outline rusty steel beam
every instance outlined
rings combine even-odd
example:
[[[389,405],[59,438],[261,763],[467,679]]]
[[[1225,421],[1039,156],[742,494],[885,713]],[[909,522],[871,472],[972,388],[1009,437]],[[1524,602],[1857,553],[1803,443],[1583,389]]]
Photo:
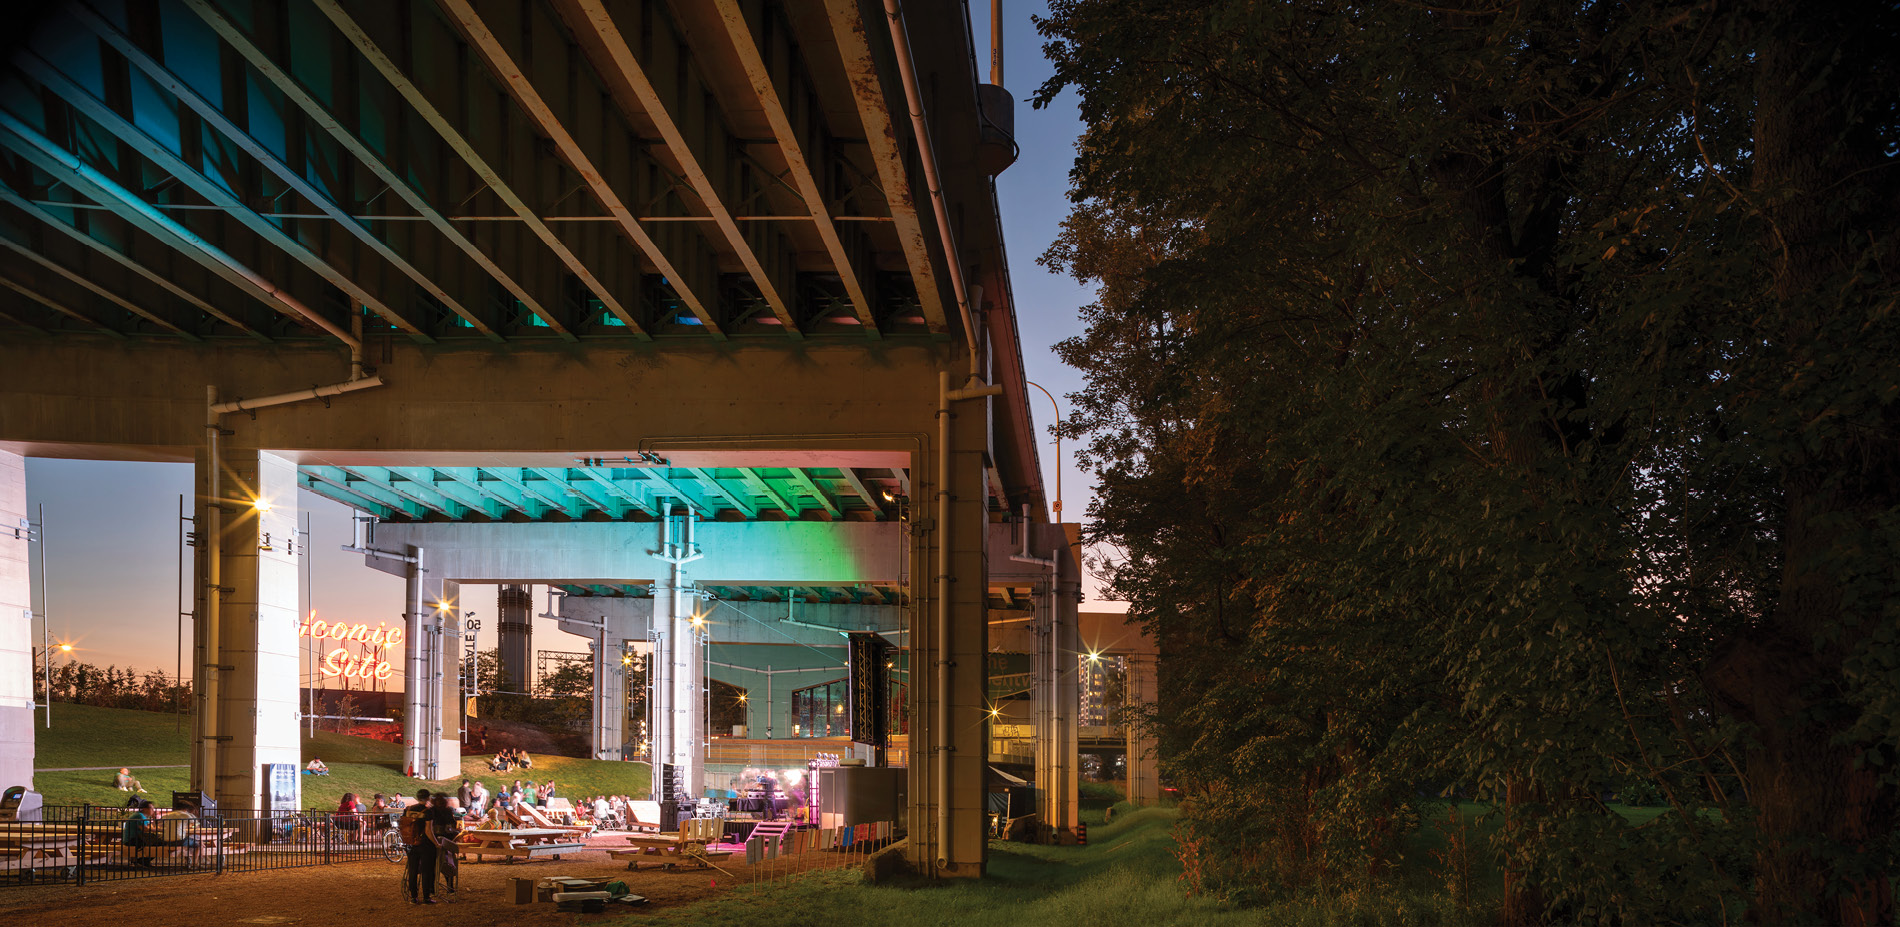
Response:
[[[950,330],[931,257],[930,244],[912,194],[908,167],[890,112],[890,108],[858,0],[825,0],[826,9],[864,129],[866,138],[918,296],[928,328],[933,334],[948,335]]]
[[[704,295],[692,291],[679,267],[642,226],[573,133],[565,125],[533,83],[510,45],[527,42],[527,36],[497,36],[469,0],[436,0],[441,7],[537,127],[551,141],[564,162],[578,174],[623,233],[675,287],[681,298],[715,338],[725,338]],[[783,313],[782,300],[774,306]],[[770,283],[760,283],[769,292]],[[788,324],[791,316],[782,315]]]
[[[19,294],[29,300],[67,316],[95,327],[108,334],[120,339],[128,339],[128,335],[121,331],[95,319],[55,298],[51,297],[0,273],[0,286]],[[28,257],[38,259],[35,255],[7,239],[0,238],[0,246]],[[62,270],[51,264],[46,264],[60,274],[65,275]]]
[[[268,53],[208,0],[181,0],[267,81],[311,121],[372,172],[375,177],[527,309],[545,320],[552,316],[516,278],[459,229],[406,179],[398,168],[385,162],[380,154],[370,148],[357,133],[297,81]]]
[[[319,315],[236,260],[161,213],[144,201],[7,113],[0,110],[0,141],[42,170],[59,178],[78,192],[105,205],[128,222],[160,240],[279,313],[322,329],[351,345],[359,343],[331,321]]]
[[[806,207],[829,256],[839,274],[861,325],[868,337],[881,338],[862,277],[846,249],[826,199],[808,160],[803,133],[794,125],[785,99],[778,87],[779,78],[791,82],[790,64],[793,50],[782,25],[776,31],[769,27],[770,10],[757,6],[768,40],[777,39],[772,48],[773,57],[784,69],[777,76],[765,59],[758,35],[739,0],[717,0],[718,13],[763,110],[796,185],[795,190]]]
[[[796,338],[803,336],[792,309],[791,294],[782,292],[776,275],[770,272],[731,212],[714,181],[619,28],[604,0],[552,0],[554,6],[593,64],[596,71],[605,78],[624,113],[642,112],[678,163],[685,180],[709,213],[709,217],[736,255],[787,333]]]
[[[249,207],[242,199],[204,174],[42,58],[26,51],[15,57],[15,66],[163,171],[180,181],[232,218],[350,296],[359,305],[369,307],[401,329],[426,341],[432,340],[404,316],[388,308],[381,300],[299,241]],[[251,285],[265,291],[267,300],[296,307],[301,314],[354,348],[358,340],[254,271],[243,274]],[[233,268],[241,266],[227,256]]]
[[[320,11],[414,110],[509,209],[521,217],[525,226],[637,337],[650,337],[620,300],[539,216],[455,121],[431,100],[429,95],[337,0],[310,0]],[[577,340],[561,319],[544,309],[536,313],[556,333],[570,340]],[[701,313],[696,297],[682,290],[681,295]]]
[[[135,259],[130,255],[61,220],[42,207],[24,198],[0,181],[0,201],[12,206],[48,227],[110,260],[182,301],[262,341],[269,342],[268,336],[222,310]]]
[[[502,337],[422,271],[357,220],[328,194],[303,176],[237,124],[219,108],[190,88],[185,82],[111,24],[83,4],[74,4],[67,10],[157,84],[315,206],[326,215],[491,340],[502,341]],[[420,340],[433,341],[412,322],[397,327],[407,329]]]

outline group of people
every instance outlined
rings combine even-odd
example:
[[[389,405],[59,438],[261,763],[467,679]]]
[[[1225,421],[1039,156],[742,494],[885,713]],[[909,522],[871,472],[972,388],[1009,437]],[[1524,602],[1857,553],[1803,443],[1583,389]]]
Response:
[[[492,793],[480,779],[463,779],[455,796],[460,807],[471,817],[483,818],[498,810],[514,813],[518,808],[525,806],[545,808],[557,795],[557,786],[552,778],[538,784],[534,781],[517,779],[511,784],[502,784]]]
[[[576,802],[576,814],[579,819],[600,828],[625,829],[633,819],[629,797],[624,795],[598,795]]]
[[[194,818],[189,812],[175,809],[155,818],[154,805],[149,799],[137,799],[131,807],[132,812],[122,824],[121,843],[126,848],[178,846],[189,849],[195,864],[199,841],[189,834],[189,827]],[[150,868],[155,864],[151,855],[134,854],[130,861],[135,865]]]
[[[533,765],[531,757],[524,751],[516,748],[505,748],[497,753],[488,765],[492,771],[504,772],[512,768],[531,769]]]

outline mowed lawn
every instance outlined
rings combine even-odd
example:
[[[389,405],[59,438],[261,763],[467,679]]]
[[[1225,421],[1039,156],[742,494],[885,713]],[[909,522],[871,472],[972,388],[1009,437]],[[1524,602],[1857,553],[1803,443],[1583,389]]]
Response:
[[[36,711],[36,770],[66,767],[112,767],[105,769],[35,773],[35,785],[49,804],[124,805],[127,795],[111,786],[117,767],[176,767],[133,769],[155,803],[168,804],[171,791],[188,788],[191,722],[176,715],[55,703],[50,730],[45,726],[43,713]],[[302,740],[302,761],[320,757],[332,772],[327,776],[302,776],[305,808],[334,809],[346,791],[365,798],[378,792],[412,794],[418,788],[457,787],[459,777],[430,782],[402,776],[399,744],[321,731]],[[571,798],[599,793],[645,797],[651,778],[646,764],[534,755],[534,770],[511,770],[505,778],[543,781],[550,775],[556,780],[557,794]],[[493,790],[505,777],[486,771],[487,755],[464,757],[463,774],[483,781]]]
[[[694,905],[631,916],[614,923],[680,922],[713,927],[880,927],[1072,927],[1076,925],[1133,925],[1152,927],[1354,923],[1363,920],[1305,906],[1246,910],[1186,894],[1170,831],[1176,813],[1172,809],[1120,807],[1112,823],[1090,827],[1088,846],[1056,847],[991,841],[987,875],[982,880],[874,885],[864,883],[857,869],[817,871],[774,882],[747,886]]]

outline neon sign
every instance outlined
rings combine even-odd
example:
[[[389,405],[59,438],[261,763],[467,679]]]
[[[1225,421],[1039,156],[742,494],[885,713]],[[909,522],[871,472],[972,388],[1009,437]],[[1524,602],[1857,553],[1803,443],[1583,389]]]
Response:
[[[323,676],[382,681],[388,680],[394,668],[380,656],[381,651],[399,646],[405,638],[404,629],[381,623],[373,629],[365,623],[329,622],[307,618],[300,626],[299,637],[358,645],[359,653],[352,654],[349,646],[338,646],[327,653],[319,665],[319,671]]]

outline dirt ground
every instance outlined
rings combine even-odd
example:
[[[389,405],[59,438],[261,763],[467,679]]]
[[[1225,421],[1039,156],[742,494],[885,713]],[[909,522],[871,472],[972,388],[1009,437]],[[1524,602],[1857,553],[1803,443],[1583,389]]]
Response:
[[[596,835],[588,850],[549,860],[463,862],[457,895],[438,895],[437,906],[411,906],[402,896],[403,866],[381,860],[266,872],[184,875],[71,885],[0,885],[0,924],[54,927],[168,927],[172,925],[331,925],[436,924],[463,927],[589,924],[629,914],[676,908],[752,881],[784,877],[788,872],[811,868],[834,868],[855,863],[861,858],[815,852],[747,868],[742,849],[717,864],[727,870],[687,868],[669,871],[649,866],[635,873],[607,855],[606,848],[625,845],[616,835]],[[612,877],[626,881],[631,891],[649,899],[645,906],[610,905],[606,915],[559,913],[553,903],[512,904],[509,879],[555,876]]]

